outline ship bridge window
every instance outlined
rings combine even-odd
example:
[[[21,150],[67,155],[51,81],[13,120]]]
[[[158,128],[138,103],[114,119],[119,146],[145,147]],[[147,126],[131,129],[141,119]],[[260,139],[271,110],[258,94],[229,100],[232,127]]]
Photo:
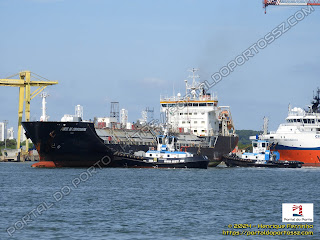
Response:
[[[213,103],[207,103],[207,106],[213,106]]]
[[[183,113],[180,113],[180,115],[183,115]]]
[[[198,130],[194,130],[195,134],[197,131]]]
[[[194,112],[194,115],[197,115],[197,112]]]
[[[162,104],[162,107],[167,107],[167,104]]]
[[[206,106],[206,103],[199,103],[199,106]]]
[[[197,121],[194,121],[194,124],[197,124]]]
[[[193,106],[198,107],[200,105],[197,103],[193,103]]]
[[[315,120],[313,119],[311,119],[311,123],[314,124],[315,122]]]
[[[307,123],[307,119],[303,119],[303,122],[306,123]]]
[[[177,105],[175,104],[168,104],[168,107],[175,107]]]
[[[262,143],[262,147],[265,147],[265,143]]]
[[[184,115],[188,115],[188,113],[184,113]]]
[[[257,143],[255,141],[253,144],[253,147],[257,147]]]
[[[301,119],[297,119],[297,122],[301,122]]]
[[[188,103],[188,106],[192,106],[192,103]]]

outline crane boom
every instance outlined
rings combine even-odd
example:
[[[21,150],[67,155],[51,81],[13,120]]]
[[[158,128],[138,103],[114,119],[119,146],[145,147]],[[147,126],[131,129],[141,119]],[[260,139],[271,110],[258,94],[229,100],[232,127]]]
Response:
[[[18,79],[0,79],[0,86],[9,86],[16,87],[25,86],[26,84],[24,80]],[[43,85],[44,83],[47,86],[57,84],[57,82],[51,81],[33,81],[27,84],[31,86],[31,87],[38,86],[38,87]]]
[[[20,146],[20,139],[22,130],[21,125],[23,114],[24,102],[25,104],[25,120],[28,121],[30,120],[30,103],[32,99],[48,86],[58,84],[58,81],[50,81],[36,74],[29,71],[24,71],[9,77],[5,79],[0,79],[0,86],[19,87],[19,97],[18,120],[18,126],[17,147],[19,150]],[[36,91],[31,92],[31,87],[37,87]],[[19,75],[19,79],[13,79],[11,78]],[[28,152],[28,141],[26,141],[26,149]]]
[[[266,7],[270,5],[281,5],[286,6],[290,5],[297,6],[314,5],[320,5],[320,0],[264,0],[264,6]]]
[[[309,5],[314,6],[320,6],[320,0],[263,0],[263,5],[265,9],[269,6],[271,5],[276,6],[305,6]]]

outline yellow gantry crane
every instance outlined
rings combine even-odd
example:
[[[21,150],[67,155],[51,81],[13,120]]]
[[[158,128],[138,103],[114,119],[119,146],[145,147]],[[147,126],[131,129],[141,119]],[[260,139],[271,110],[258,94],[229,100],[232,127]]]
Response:
[[[0,86],[19,87],[19,97],[18,120],[18,128],[17,145],[17,149],[20,149],[21,133],[22,127],[21,123],[22,121],[24,104],[25,102],[25,121],[30,121],[30,103],[32,99],[36,96],[48,86],[58,84],[58,81],[49,81],[49,80],[29,71],[23,71],[8,77],[5,79],[0,79]],[[29,149],[28,141],[26,141],[26,151],[30,150]],[[37,89],[31,93],[31,87],[37,87]],[[19,76],[19,79],[12,79],[17,76]]]

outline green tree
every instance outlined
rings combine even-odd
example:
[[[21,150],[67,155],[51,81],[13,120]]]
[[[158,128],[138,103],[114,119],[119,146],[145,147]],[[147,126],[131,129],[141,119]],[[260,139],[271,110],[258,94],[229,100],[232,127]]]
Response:
[[[252,151],[252,140],[249,139],[250,136],[255,136],[260,134],[261,132],[262,131],[248,130],[236,130],[236,134],[237,133],[239,137],[238,148],[241,149],[245,149],[247,151]]]

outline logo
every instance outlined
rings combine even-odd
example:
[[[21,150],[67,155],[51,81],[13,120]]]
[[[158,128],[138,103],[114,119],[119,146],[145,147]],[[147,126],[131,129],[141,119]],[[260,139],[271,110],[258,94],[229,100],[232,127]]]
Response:
[[[282,222],[313,222],[313,203],[283,203],[282,206]]]
[[[303,217],[302,212],[302,207],[303,209],[302,205],[293,205],[293,217]]]

